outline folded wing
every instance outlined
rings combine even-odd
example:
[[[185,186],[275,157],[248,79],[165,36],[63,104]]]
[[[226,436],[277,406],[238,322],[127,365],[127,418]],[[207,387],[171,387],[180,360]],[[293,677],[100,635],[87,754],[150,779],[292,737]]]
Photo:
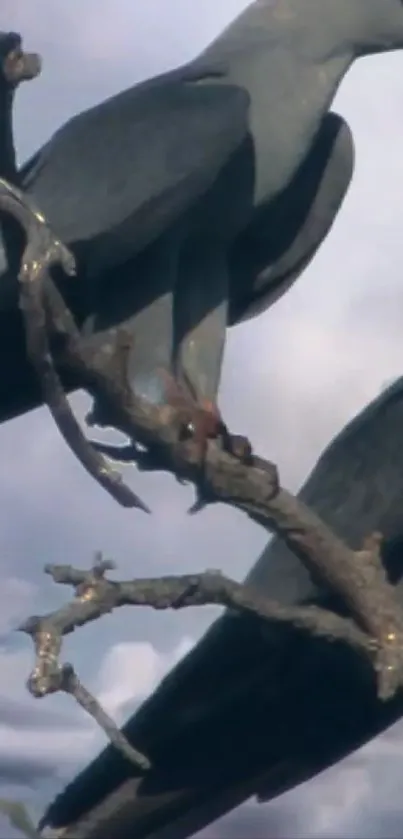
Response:
[[[52,139],[22,171],[24,186],[35,198],[54,228],[65,242],[76,245],[92,274],[132,257],[196,203],[214,182],[219,172],[247,135],[249,100],[247,93],[236,86],[213,83],[207,79],[194,81],[185,70],[157,78],[126,91],[75,117],[56,133]]]

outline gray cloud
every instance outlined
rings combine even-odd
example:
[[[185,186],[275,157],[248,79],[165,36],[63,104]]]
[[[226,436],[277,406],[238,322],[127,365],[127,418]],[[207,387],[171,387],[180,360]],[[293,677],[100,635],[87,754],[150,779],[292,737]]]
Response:
[[[38,730],[43,729],[44,731],[52,729],[77,729],[82,716],[78,719],[74,716],[55,708],[50,709],[38,701],[36,704],[28,708],[26,703],[9,698],[4,696],[0,696],[0,725],[18,729],[22,732],[26,729],[34,728]]]
[[[248,803],[228,816],[219,820],[213,825],[196,835],[197,839],[246,839],[279,839],[284,836],[284,814],[273,805],[270,809],[259,807],[254,804]]]
[[[54,776],[54,768],[44,763],[40,760],[28,759],[25,758],[20,760],[10,757],[7,759],[0,759],[0,783],[15,784],[19,786],[34,786],[44,779]]]
[[[402,811],[401,807],[389,808],[382,809],[377,812],[372,813],[370,818],[366,824],[366,831],[365,836],[368,839],[379,839],[380,835],[384,839],[401,839],[402,831]],[[350,825],[349,836],[354,839],[363,837],[363,825],[361,820],[358,818]]]

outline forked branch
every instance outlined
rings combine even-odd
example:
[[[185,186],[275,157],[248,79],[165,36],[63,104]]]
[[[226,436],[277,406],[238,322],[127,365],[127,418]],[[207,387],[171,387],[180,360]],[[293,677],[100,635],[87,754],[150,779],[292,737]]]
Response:
[[[107,466],[101,452],[90,445],[75,422],[60,384],[48,345],[45,299],[52,333],[60,339],[57,362],[96,398],[97,412],[94,418],[98,424],[110,425],[126,434],[132,442],[132,457],[142,469],[165,469],[180,479],[193,482],[197,491],[197,504],[224,502],[240,509],[281,536],[317,579],[343,599],[355,623],[342,624],[335,615],[314,611],[289,610],[265,601],[259,605],[254,594],[219,575],[137,582],[118,590],[93,569],[91,585],[86,577],[82,582],[85,596],[79,587],[67,619],[65,612],[54,614],[50,632],[49,615],[29,625],[39,652],[38,669],[30,685],[41,693],[78,685],[60,664],[52,671],[60,649],[62,635],[121,603],[123,597],[135,605],[146,603],[157,608],[213,602],[255,612],[266,619],[287,621],[302,629],[340,638],[370,653],[377,673],[378,695],[386,700],[403,684],[403,615],[385,575],[380,558],[378,537],[374,537],[358,553],[351,550],[304,504],[280,487],[276,467],[249,452],[246,459],[236,456],[237,446],[227,446],[227,431],[221,438],[209,441],[201,463],[200,448],[192,438],[182,439],[178,415],[173,406],[160,408],[135,397],[127,382],[127,360],[133,337],[122,325],[84,342],[60,293],[49,276],[49,266],[56,261],[69,268],[62,245],[52,235],[40,216],[33,224],[31,208],[14,197],[11,209],[26,231],[28,241],[21,274],[23,312],[25,317],[28,352],[41,380],[45,396],[63,434],[83,464],[116,499],[128,506],[140,506],[139,500],[123,485],[121,477]]]
[[[342,598],[356,623],[378,645],[375,660],[379,695],[383,698],[391,697],[403,682],[403,616],[392,586],[387,581],[380,557],[379,537],[375,537],[357,554],[336,536],[314,512],[280,486],[276,466],[252,454],[246,463],[227,451],[222,439],[208,441],[204,461],[200,463],[199,450],[192,439],[180,441],[174,408],[161,409],[135,397],[126,380],[127,345],[131,338],[123,327],[104,333],[85,345],[71,325],[71,317],[59,293],[53,286],[51,302],[54,322],[64,338],[63,362],[96,399],[103,412],[97,416],[98,423],[108,424],[126,434],[133,442],[133,457],[143,469],[158,467],[171,472],[180,479],[193,482],[201,499],[210,503],[220,501],[240,509],[279,535],[298,556],[315,578],[320,580],[325,587]]]
[[[36,651],[35,665],[26,685],[32,695],[39,698],[60,691],[70,693],[87,712],[91,714],[117,748],[141,770],[146,771],[150,765],[148,759],[131,746],[122,733],[103,710],[97,701],[81,684],[71,665],[60,663],[63,637],[78,628],[121,606],[147,606],[157,609],[178,609],[209,604],[222,605],[273,623],[289,624],[300,630],[332,642],[343,641],[362,653],[373,663],[377,645],[350,620],[315,606],[297,607],[286,607],[259,595],[251,589],[224,576],[216,570],[197,574],[139,579],[119,582],[107,579],[104,574],[115,566],[97,554],[93,567],[88,572],[69,566],[47,565],[44,572],[50,574],[55,582],[74,586],[75,594],[71,601],[55,612],[30,618],[19,628],[32,637]]]

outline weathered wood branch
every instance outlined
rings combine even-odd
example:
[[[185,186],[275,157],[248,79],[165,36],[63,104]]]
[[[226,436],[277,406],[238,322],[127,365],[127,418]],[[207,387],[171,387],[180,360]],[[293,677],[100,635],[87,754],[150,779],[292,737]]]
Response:
[[[142,504],[124,484],[120,476],[107,465],[100,450],[88,443],[71,413],[55,367],[66,370],[94,396],[96,408],[91,419],[99,425],[110,425],[126,434],[132,442],[132,459],[143,469],[163,469],[196,486],[198,506],[219,501],[237,507],[282,537],[314,576],[342,598],[354,621],[347,621],[330,612],[307,607],[293,610],[259,599],[256,593],[215,573],[117,584],[105,580],[102,562],[81,579],[74,569],[53,571],[60,581],[76,585],[76,596],[71,604],[55,614],[29,620],[24,629],[33,636],[37,651],[37,665],[29,681],[30,692],[40,696],[60,689],[72,693],[89,710],[127,755],[131,747],[120,740],[118,731],[80,684],[71,666],[58,663],[63,635],[123,603],[161,608],[217,603],[253,613],[267,620],[285,621],[300,629],[344,641],[368,654],[377,672],[378,695],[384,699],[390,698],[403,683],[403,615],[385,575],[379,555],[379,536],[372,537],[358,553],[350,549],[309,509],[280,486],[276,466],[254,455],[249,447],[239,446],[225,428],[219,438],[208,441],[202,457],[199,444],[190,435],[184,435],[180,411],[173,406],[156,407],[134,396],[127,380],[127,361],[133,338],[123,324],[85,343],[48,271],[52,262],[64,260],[63,246],[49,234],[42,218],[24,206],[23,200],[10,207],[0,193],[0,209],[9,206],[25,229],[28,239],[20,277],[29,356],[40,378],[44,394],[63,435],[86,468],[121,503],[134,507]],[[54,358],[50,354],[47,329],[53,342]],[[146,757],[130,755],[145,767]]]
[[[209,440],[202,463],[199,449],[191,439],[181,440],[179,423],[173,407],[159,408],[135,397],[126,380],[126,360],[131,338],[124,326],[110,330],[88,345],[84,343],[59,292],[52,284],[48,298],[52,311],[52,325],[59,339],[60,359],[96,399],[98,425],[110,425],[124,433],[133,441],[133,457],[143,469],[158,467],[169,471],[180,479],[194,483],[204,504],[219,501],[237,507],[281,536],[307,567],[330,590],[342,598],[359,627],[376,643],[377,648],[374,663],[377,673],[379,697],[390,698],[403,683],[403,617],[392,586],[387,581],[379,554],[379,537],[373,538],[358,554],[344,544],[313,512],[279,485],[277,470],[274,465],[252,454],[245,462],[226,450],[224,439]]]
[[[76,629],[121,606],[148,606],[158,610],[171,608],[176,609],[209,604],[219,604],[273,623],[291,624],[297,629],[332,642],[342,641],[366,656],[372,664],[377,647],[369,636],[355,625],[353,621],[316,606],[286,607],[259,595],[253,590],[224,576],[217,570],[197,574],[118,581],[106,579],[104,573],[115,566],[98,555],[92,568],[88,572],[69,566],[47,565],[44,572],[50,574],[55,582],[73,586],[76,594],[71,601],[52,613],[29,618],[19,629],[33,638],[36,652],[35,666],[28,679],[27,686],[32,695],[39,698],[60,691],[69,692],[103,729],[113,744],[143,772],[150,767],[147,757],[135,750],[93,697],[80,682],[71,665],[60,663],[63,637]]]

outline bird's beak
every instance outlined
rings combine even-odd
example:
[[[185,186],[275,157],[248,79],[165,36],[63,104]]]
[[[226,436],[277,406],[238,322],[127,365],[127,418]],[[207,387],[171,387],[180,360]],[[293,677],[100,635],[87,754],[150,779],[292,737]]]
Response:
[[[22,52],[20,48],[10,51],[3,64],[3,74],[10,85],[17,85],[23,81],[30,80],[37,77],[41,71],[42,65],[41,55],[34,53]]]

